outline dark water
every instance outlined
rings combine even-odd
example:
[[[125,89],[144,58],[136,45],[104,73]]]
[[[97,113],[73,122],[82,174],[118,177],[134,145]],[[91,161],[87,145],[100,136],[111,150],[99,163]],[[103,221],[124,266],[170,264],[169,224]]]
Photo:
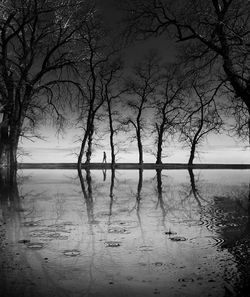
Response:
[[[157,295],[170,297],[175,296],[250,296],[250,221],[249,190],[250,170],[209,170],[189,172],[185,170],[173,171],[129,170],[116,172],[95,170],[90,172],[83,171],[80,179],[74,170],[25,170],[19,173],[18,184],[7,190],[2,189],[0,211],[0,296],[153,296]]]

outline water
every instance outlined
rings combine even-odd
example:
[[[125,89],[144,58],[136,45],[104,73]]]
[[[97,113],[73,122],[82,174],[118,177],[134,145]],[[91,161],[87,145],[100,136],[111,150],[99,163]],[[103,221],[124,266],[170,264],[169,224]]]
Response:
[[[0,224],[0,296],[153,296],[157,295],[170,297],[179,296],[250,296],[249,285],[250,266],[249,179],[250,170],[208,170],[189,172],[185,170],[158,171],[150,170],[101,171],[95,170],[88,172],[83,171],[80,180],[75,170],[25,170],[19,173],[18,185],[14,185],[10,191],[1,191]]]

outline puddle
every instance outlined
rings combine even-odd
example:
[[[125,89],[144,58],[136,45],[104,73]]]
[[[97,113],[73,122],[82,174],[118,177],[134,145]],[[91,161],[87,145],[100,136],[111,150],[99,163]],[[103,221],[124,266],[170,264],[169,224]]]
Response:
[[[151,170],[143,170],[143,182],[139,184],[138,171],[118,171],[111,187],[111,173],[108,169],[105,182],[101,171],[95,170],[91,171],[91,179],[86,180],[84,171],[84,186],[77,178],[77,172],[73,170],[33,170],[26,172],[25,170],[19,173],[30,177],[18,185],[21,198],[10,199],[1,195],[0,212],[0,220],[7,223],[1,226],[0,289],[5,290],[4,295],[13,297],[26,296],[52,297],[69,296],[76,297],[80,295],[104,297],[111,296],[120,297],[124,296],[149,297],[156,296],[224,297],[227,289],[230,296],[243,296],[241,289],[249,288],[250,270],[250,244],[247,237],[250,218],[248,211],[249,183],[250,171],[195,171],[200,198],[199,203],[192,194],[189,174],[187,170],[162,171],[161,181],[158,172]],[[25,209],[31,212],[16,212],[15,209]],[[39,193],[50,199],[40,199]]]

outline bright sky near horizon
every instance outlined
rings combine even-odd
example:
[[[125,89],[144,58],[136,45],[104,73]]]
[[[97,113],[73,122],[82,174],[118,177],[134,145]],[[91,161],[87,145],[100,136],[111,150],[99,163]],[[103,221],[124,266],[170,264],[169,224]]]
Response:
[[[79,152],[80,144],[76,139],[75,130],[70,130],[62,137],[57,137],[54,129],[50,127],[50,133],[48,133],[48,127],[46,127],[46,135],[43,128],[41,133],[47,137],[47,141],[38,140],[31,142],[27,140],[24,140],[19,144],[26,154],[19,157],[19,162],[44,163],[48,162],[57,163],[68,163],[77,161],[77,153]],[[210,136],[197,150],[197,154],[194,163],[232,163],[245,164],[250,163],[250,150],[249,146],[242,144],[240,140],[222,134],[217,136],[216,135]],[[162,161],[168,163],[184,163],[188,161],[189,153],[188,148],[182,148],[180,144],[176,146],[167,145],[162,154],[167,155]],[[121,151],[117,156],[117,162],[122,162],[127,163],[131,162],[138,163],[138,154],[135,141],[128,146],[127,151]],[[100,147],[94,149],[92,158],[92,162],[102,162],[103,151],[106,151],[107,155],[107,161],[110,162],[110,151],[108,143],[108,135],[107,134],[100,143]],[[144,162],[155,162],[155,158],[152,154],[148,152],[148,147],[145,145]]]

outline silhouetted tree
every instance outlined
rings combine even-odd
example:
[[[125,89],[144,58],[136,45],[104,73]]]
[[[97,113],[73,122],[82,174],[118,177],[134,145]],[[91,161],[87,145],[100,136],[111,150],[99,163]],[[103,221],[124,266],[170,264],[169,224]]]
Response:
[[[17,162],[16,158],[18,145],[20,137],[24,136],[25,128],[35,126],[40,116],[50,112],[58,125],[61,126],[63,119],[60,109],[62,105],[63,93],[72,94],[69,90],[71,86],[78,87],[71,70],[74,70],[77,55],[73,53],[77,46],[75,36],[76,28],[73,19],[80,10],[83,23],[90,10],[81,2],[76,0],[69,4],[62,1],[53,1],[49,0],[35,1],[26,0],[20,1],[9,0],[2,3],[0,14],[0,128],[0,166],[16,167]]]
[[[192,165],[194,160],[197,146],[207,137],[210,132],[219,133],[222,125],[222,121],[218,113],[216,104],[215,97],[218,91],[218,87],[214,90],[210,91],[206,91],[198,90],[194,84],[193,88],[194,94],[190,94],[190,100],[188,108],[186,110],[186,116],[180,126],[180,140],[185,142],[190,148],[190,156],[188,161],[188,165]]]
[[[156,133],[156,138],[155,143],[157,147],[156,156],[156,163],[161,165],[162,161],[162,147],[167,137],[172,136],[178,131],[177,127],[180,122],[181,108],[184,102],[183,97],[183,83],[178,80],[177,74],[175,69],[168,70],[167,68],[167,73],[163,76],[161,85],[162,85],[161,92],[155,97],[153,101],[152,106],[155,112],[154,120],[155,122],[155,126],[152,132]],[[172,67],[169,65],[168,68]]]
[[[166,34],[171,38],[183,45],[182,52],[185,62],[186,69],[183,70],[196,74],[199,73],[203,78],[209,75],[214,79],[225,82],[224,86],[227,91],[233,93],[232,99],[237,107],[238,101],[242,101],[248,112],[248,116],[247,123],[249,136],[250,130],[250,28],[249,15],[250,17],[250,2],[247,0],[211,0],[207,1],[193,0],[179,0],[175,1],[167,0],[127,0],[123,2],[127,12],[127,20],[129,24],[127,28],[127,35],[133,38],[139,36],[144,38]]]
[[[103,105],[106,99],[104,95],[105,89],[103,78],[103,70],[106,65],[110,65],[110,63],[119,50],[117,44],[115,47],[105,30],[100,14],[92,14],[86,22],[81,27],[78,32],[80,41],[81,41],[83,52],[83,57],[80,64],[80,70],[82,74],[82,86],[85,91],[85,96],[83,96],[79,106],[80,113],[78,121],[81,127],[84,131],[83,137],[81,141],[81,146],[78,158],[78,167],[82,166],[81,165],[84,152],[86,153],[86,163],[90,163],[92,152],[93,136],[96,129],[95,125],[98,112]]]
[[[143,164],[143,152],[142,135],[145,129],[146,123],[146,109],[150,107],[149,100],[155,95],[156,89],[159,84],[160,71],[159,58],[153,50],[149,54],[145,55],[141,61],[135,64],[133,68],[133,72],[130,78],[127,82],[127,87],[129,90],[128,92],[129,96],[127,104],[130,109],[128,112],[132,114],[127,116],[126,120],[123,122],[125,125],[132,126],[135,131],[135,138],[136,138],[139,156],[139,164]]]
[[[102,93],[103,99],[106,103],[107,107],[108,120],[109,130],[109,140],[111,151],[111,164],[114,165],[116,161],[117,147],[114,137],[118,133],[119,129],[119,125],[115,124],[115,122],[118,122],[117,119],[119,116],[119,112],[117,107],[118,103],[118,100],[122,94],[127,90],[124,89],[120,91],[119,82],[121,78],[122,62],[120,58],[117,58],[109,64],[104,65],[103,69],[102,69],[101,73]]]

